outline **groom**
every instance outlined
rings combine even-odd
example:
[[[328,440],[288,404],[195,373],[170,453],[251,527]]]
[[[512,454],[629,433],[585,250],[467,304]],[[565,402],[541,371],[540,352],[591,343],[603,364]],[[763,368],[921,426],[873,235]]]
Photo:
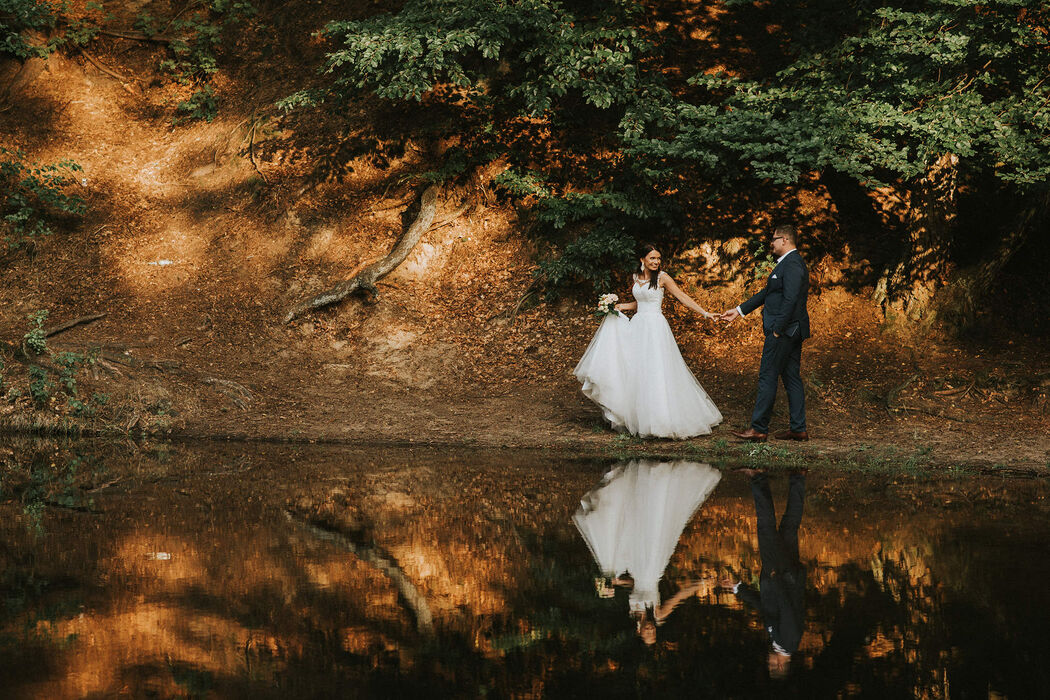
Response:
[[[789,398],[790,429],[776,433],[775,438],[804,441],[809,439],[806,423],[804,389],[800,374],[802,342],[810,336],[809,318],[807,310],[808,274],[805,263],[796,248],[797,232],[790,224],[775,227],[770,247],[778,262],[769,276],[765,288],[734,309],[723,313],[720,318],[730,323],[761,306],[765,338],[759,372],[758,391],[749,429],[732,433],[740,439],[752,442],[766,442],[778,379],[782,379]]]

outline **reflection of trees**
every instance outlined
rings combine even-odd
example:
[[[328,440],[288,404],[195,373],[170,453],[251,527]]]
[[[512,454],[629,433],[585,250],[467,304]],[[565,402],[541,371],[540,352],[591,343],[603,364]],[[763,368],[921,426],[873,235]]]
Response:
[[[597,469],[553,471],[531,462],[527,466],[382,463],[343,473],[330,466],[320,476],[273,477],[237,457],[193,454],[123,466],[107,459],[105,475],[76,481],[89,489],[118,478],[118,486],[95,493],[97,514],[47,506],[41,535],[26,529],[19,500],[0,505],[0,671],[7,695],[61,698],[116,694],[123,687],[133,694],[285,697],[338,695],[641,695],[739,697],[767,694],[771,689],[763,669],[766,634],[752,614],[712,588],[682,603],[660,629],[656,648],[648,649],[636,639],[623,592],[612,600],[597,597],[593,560],[569,520],[579,494],[591,486]],[[1045,521],[1041,482],[988,492],[977,481],[865,486],[852,474],[849,485],[814,486],[800,535],[801,554],[809,570],[808,622],[793,677],[775,693],[791,696],[955,697],[999,691],[1011,697],[1036,697],[1047,685],[1043,632],[1050,595],[1040,586],[1046,567],[1041,555]],[[667,599],[689,578],[713,579],[730,567],[746,579],[760,570],[752,507],[744,482],[728,478],[687,527],[666,571],[660,594]],[[434,637],[424,639],[392,580],[364,552],[369,547],[396,565],[433,611]],[[285,522],[289,500],[365,546],[357,554]],[[951,487],[952,506],[939,505]]]

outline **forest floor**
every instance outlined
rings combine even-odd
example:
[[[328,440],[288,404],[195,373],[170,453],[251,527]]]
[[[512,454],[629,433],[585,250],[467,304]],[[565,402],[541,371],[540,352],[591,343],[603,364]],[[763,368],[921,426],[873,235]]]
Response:
[[[666,309],[686,360],[727,419],[712,435],[688,441],[642,441],[613,433],[579,391],[571,371],[597,325],[587,300],[539,302],[530,294],[535,255],[512,208],[484,188],[445,194],[434,225],[403,265],[381,282],[375,302],[355,298],[287,325],[281,319],[287,309],[385,254],[396,240],[417,193],[405,177],[426,169],[426,154],[409,140],[386,153],[378,141],[365,156],[350,147],[336,164],[318,159],[327,142],[354,140],[357,121],[340,126],[279,117],[269,105],[290,91],[311,56],[243,63],[215,80],[225,111],[213,122],[173,127],[169,121],[174,87],[148,78],[162,48],[113,38],[95,47],[98,60],[129,79],[123,85],[79,56],[51,58],[45,71],[19,87],[0,114],[4,146],[20,148],[40,163],[72,158],[83,166],[90,213],[11,262],[0,274],[0,339],[20,341],[30,312],[47,308],[49,325],[94,312],[107,316],[51,337],[52,350],[103,349],[102,358],[81,381],[81,392],[104,392],[111,401],[86,427],[90,430],[175,437],[531,448],[594,454],[646,453],[827,460],[860,466],[891,462],[919,466],[959,465],[1044,471],[1050,467],[1050,365],[1044,336],[999,324],[968,340],[887,331],[867,289],[851,289],[833,260],[810,261],[817,280],[809,303],[815,332],[802,357],[812,441],[800,445],[736,446],[729,430],[745,427],[753,398],[761,338],[755,319],[726,326],[700,320],[678,307]],[[681,285],[709,310],[731,307],[748,295],[746,277],[711,264],[718,256],[684,255],[669,268]],[[51,413],[36,411],[24,400],[0,402],[0,423],[9,430],[55,425],[61,399]],[[786,409],[780,396],[772,429],[785,428]],[[447,221],[465,195],[471,208]]]

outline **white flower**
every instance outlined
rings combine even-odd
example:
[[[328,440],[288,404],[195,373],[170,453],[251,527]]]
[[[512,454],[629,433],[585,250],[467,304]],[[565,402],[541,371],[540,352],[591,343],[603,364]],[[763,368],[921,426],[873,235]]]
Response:
[[[599,296],[596,313],[599,315],[618,314],[614,307],[619,297],[615,294],[607,293]]]

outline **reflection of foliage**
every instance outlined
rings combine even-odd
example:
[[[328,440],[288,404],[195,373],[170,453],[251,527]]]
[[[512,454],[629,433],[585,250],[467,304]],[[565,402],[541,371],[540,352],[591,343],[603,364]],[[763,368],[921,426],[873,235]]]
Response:
[[[543,538],[529,532],[522,532],[522,537],[529,553],[528,586],[509,592],[517,598],[511,605],[512,609],[520,605],[521,609],[512,615],[514,631],[493,631],[490,640],[493,648],[505,653],[520,652],[535,646],[541,647],[543,653],[570,655],[581,663],[588,663],[584,658],[599,654],[617,654],[623,651],[625,643],[634,639],[633,627],[620,601],[599,598],[595,592],[593,577],[571,557],[565,556],[568,547],[552,538]],[[543,601],[543,606],[536,606],[536,601]]]
[[[108,444],[107,465],[136,484],[102,514],[63,513],[48,524],[49,538],[34,538],[9,521],[0,566],[0,676],[22,682],[17,691],[74,670],[67,657],[88,658],[79,647],[66,656],[57,652],[71,630],[105,639],[117,667],[108,682],[132,686],[124,692],[239,697],[278,687],[288,697],[325,697],[352,692],[363,697],[514,697],[532,694],[545,697],[946,697],[986,697],[990,688],[1012,697],[1039,697],[1046,686],[1044,614],[1050,600],[1038,583],[1049,572],[1039,553],[1045,532],[1044,483],[1033,481],[1012,500],[995,498],[968,479],[917,482],[831,473],[816,476],[803,527],[802,552],[810,571],[803,655],[785,685],[771,684],[763,670],[768,641],[757,614],[718,591],[684,601],[661,628],[654,648],[636,641],[624,598],[600,599],[593,588],[594,562],[567,520],[575,499],[556,495],[586,485],[578,475],[543,473],[534,482],[506,469],[506,452],[499,456],[498,476],[416,468],[369,451],[365,470],[341,450],[329,458],[355,466],[336,476],[351,495],[324,512],[342,513],[420,572],[419,564],[457,563],[421,583],[435,609],[435,638],[419,636],[387,577],[361,558],[290,531],[278,513],[319,451],[312,448],[262,448],[251,481],[238,469],[208,470],[242,456],[243,448],[178,448],[166,467],[163,446],[137,451],[126,465],[111,457],[127,447]],[[670,582],[725,568],[757,571],[753,510],[745,480],[727,479],[685,532],[666,575]],[[35,459],[2,464],[0,487],[9,511],[22,506],[34,468],[53,474],[36,478],[54,493],[98,485],[97,462],[48,445]],[[384,494],[404,492],[421,504],[418,510],[378,507],[373,521],[354,508],[377,483]],[[506,584],[483,613],[471,601],[449,605],[443,592],[456,587],[481,591],[496,578]],[[150,622],[167,655],[160,657],[129,619]],[[542,484],[551,500],[521,497],[522,483]],[[244,508],[211,507],[217,497],[254,505]],[[503,497],[521,509],[497,520]],[[485,502],[458,486],[476,480]],[[957,506],[941,511],[938,498],[950,494]],[[160,541],[169,557],[145,558]],[[98,697],[117,694],[118,684],[97,689]],[[431,478],[434,490],[404,486]],[[145,566],[145,597],[134,580]],[[487,553],[498,553],[497,574],[488,566]],[[296,455],[300,464],[289,478],[288,455]]]
[[[76,454],[63,458],[45,454],[36,456],[25,462],[13,459],[4,460],[0,465],[0,499],[18,502],[27,518],[27,527],[37,532],[42,532],[42,518],[45,507],[54,506],[78,510],[89,510],[93,505],[93,501],[83,493],[81,487],[96,476],[98,465],[81,454]]]

